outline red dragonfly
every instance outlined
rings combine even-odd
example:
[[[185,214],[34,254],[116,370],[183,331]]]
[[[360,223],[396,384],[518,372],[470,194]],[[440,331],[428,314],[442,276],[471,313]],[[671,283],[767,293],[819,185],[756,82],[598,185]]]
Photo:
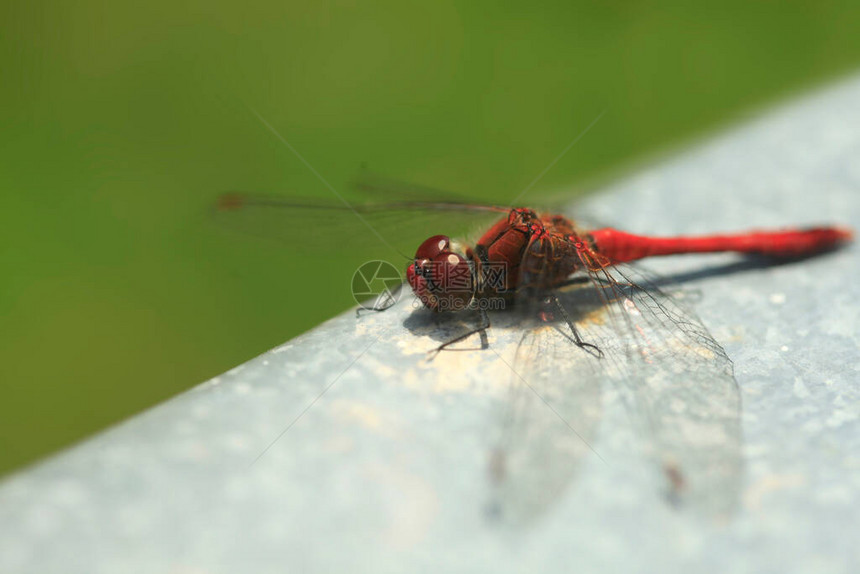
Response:
[[[739,393],[727,355],[683,301],[660,288],[665,282],[628,262],[659,255],[731,251],[780,259],[801,258],[834,249],[854,238],[850,229],[832,226],[687,237],[658,238],[636,235],[610,228],[583,230],[563,215],[449,200],[387,200],[354,205],[229,193],[220,199],[221,214],[252,214],[249,230],[260,232],[260,213],[302,214],[302,220],[326,220],[343,229],[350,220],[369,228],[368,236],[385,237],[387,231],[421,230],[428,219],[438,214],[441,224],[456,226],[456,216],[497,219],[470,248],[439,234],[423,241],[407,263],[406,280],[421,303],[439,317],[470,310],[479,314],[480,322],[437,346],[435,353],[480,332],[484,348],[490,323],[489,311],[509,306],[536,311],[537,324],[526,325],[522,315],[500,314],[493,321],[505,332],[521,330],[512,369],[511,393],[490,451],[488,470],[493,489],[491,508],[519,520],[535,516],[547,508],[567,485],[579,461],[594,450],[590,445],[600,417],[600,388],[611,380],[624,400],[639,405],[630,411],[651,437],[647,454],[658,462],[670,500],[682,500],[711,513],[729,513],[738,495],[740,459]],[[372,184],[371,189],[401,192],[400,184]],[[372,309],[385,310],[394,301],[390,297]],[[587,352],[570,353],[570,342]],[[337,237],[360,237],[353,229]]]
[[[487,306],[481,303],[494,299],[506,300],[520,291],[546,294],[568,323],[577,346],[600,351],[597,347],[583,340],[552,290],[568,282],[573,275],[584,272],[596,282],[619,285],[609,270],[619,264],[659,255],[730,251],[781,258],[799,258],[830,250],[853,239],[851,230],[840,227],[817,227],[771,231],[754,231],[736,234],[661,238],[636,235],[609,228],[586,231],[577,228],[572,221],[559,214],[540,214],[528,208],[503,208],[487,206],[483,207],[507,213],[484,233],[474,246],[458,252],[447,235],[434,235],[418,246],[413,262],[407,267],[407,279],[415,294],[427,308],[437,312],[463,310],[474,304],[481,311]],[[486,313],[481,313],[485,321],[473,332],[482,331],[490,326]],[[441,349],[472,334],[467,333],[442,345]],[[427,207],[442,207],[439,203]]]

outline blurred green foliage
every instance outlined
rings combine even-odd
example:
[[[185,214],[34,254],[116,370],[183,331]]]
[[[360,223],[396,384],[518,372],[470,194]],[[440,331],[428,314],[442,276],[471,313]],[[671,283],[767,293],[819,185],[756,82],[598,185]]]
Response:
[[[852,69],[860,59],[860,3],[807,1],[781,3],[726,0],[717,3],[625,2],[311,2],[218,3],[209,1],[129,3],[88,0],[84,2],[4,2],[0,8],[0,291],[0,473],[16,467],[207,379],[305,330],[351,305],[350,279],[356,264],[379,253],[353,250],[348,234],[340,251],[321,259],[302,253],[307,229],[326,224],[284,217],[284,226],[295,225],[296,247],[233,233],[213,225],[207,209],[220,191],[293,192],[330,198],[331,192],[257,120],[250,108],[256,109],[338,190],[365,164],[378,173],[507,203],[604,110],[606,115],[543,179],[536,190],[568,187],[743,114],[789,91]]]

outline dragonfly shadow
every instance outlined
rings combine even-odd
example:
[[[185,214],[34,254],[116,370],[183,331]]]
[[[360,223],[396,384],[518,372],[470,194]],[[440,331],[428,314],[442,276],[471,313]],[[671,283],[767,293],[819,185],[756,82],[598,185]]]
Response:
[[[414,336],[426,336],[438,341],[444,341],[453,338],[451,334],[467,327],[468,323],[464,317],[472,317],[473,313],[436,313],[424,308],[419,308],[409,314],[403,322],[403,326]],[[478,313],[474,313],[475,325],[479,319]]]
[[[606,300],[601,298],[601,292],[586,281],[574,281],[550,293],[519,296],[513,301],[509,301],[499,308],[488,312],[491,330],[515,329],[526,330],[552,326],[575,345],[575,341],[566,323],[569,319],[573,324],[588,320],[606,306]],[[427,337],[440,343],[444,343],[479,327],[482,321],[480,312],[475,309],[442,313],[434,312],[422,307],[409,314],[401,324],[414,336]],[[469,345],[467,340],[464,345],[446,349],[450,351],[478,349],[475,345]],[[549,298],[550,294],[556,298],[564,311]]]
[[[814,258],[826,257],[831,251],[802,257],[788,258],[776,258],[758,255],[747,255],[738,260],[723,264],[707,266],[692,270],[671,274],[655,279],[653,283],[660,287],[675,284],[688,284],[714,277],[728,276],[736,274],[773,268],[786,267]]]
[[[421,308],[409,314],[404,320],[402,324],[413,336],[426,337],[442,344],[480,327],[482,320],[479,311],[470,309],[458,312],[440,313]],[[521,307],[511,304],[504,309],[487,312],[490,319],[490,330],[509,328],[516,326],[523,328],[537,326],[538,322]],[[462,342],[445,349],[445,352],[480,350],[488,348],[479,342],[478,333],[475,333],[474,338],[468,338]]]
[[[737,261],[669,274],[649,274],[648,281],[641,285],[644,289],[656,290],[681,287],[711,278],[789,266],[801,263],[808,259],[822,256],[822,253],[803,257],[777,259],[765,256],[747,255]],[[481,322],[479,311],[473,310],[450,313],[436,313],[422,307],[410,314],[403,322],[403,326],[415,336],[425,336],[442,343],[478,327]],[[491,328],[534,328],[539,326],[554,325],[563,332],[566,328],[565,321],[552,307],[543,301],[519,297],[516,301],[508,303],[505,308],[490,312]],[[575,323],[595,317],[606,304],[606,299],[600,297],[600,289],[595,289],[583,278],[553,291],[568,314],[571,321]],[[449,350],[473,350],[479,347],[472,346]]]
[[[639,286],[655,291],[674,287],[678,288],[711,278],[793,265],[823,254],[817,254],[812,256],[778,259],[765,256],[747,255],[737,261],[669,274],[649,274],[647,282]],[[451,313],[436,313],[420,307],[403,321],[403,326],[414,335],[428,337],[442,344],[464,333],[477,328],[482,323],[478,310],[469,310]],[[491,328],[533,328],[552,324],[575,344],[574,339],[567,334],[565,320],[553,306],[539,298],[534,300],[519,296],[516,301],[508,303],[505,308],[490,312]],[[573,324],[595,318],[612,295],[600,296],[601,289],[595,289],[583,278],[554,291]],[[475,345],[468,345],[449,350],[475,350],[481,348]]]

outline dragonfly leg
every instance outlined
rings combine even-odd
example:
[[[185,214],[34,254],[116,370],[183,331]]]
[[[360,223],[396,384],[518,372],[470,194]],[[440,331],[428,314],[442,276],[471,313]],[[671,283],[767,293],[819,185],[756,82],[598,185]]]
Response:
[[[438,353],[446,349],[448,346],[466,339],[471,336],[477,333],[480,334],[481,340],[481,349],[484,350],[489,347],[486,331],[490,326],[490,319],[485,309],[479,309],[481,324],[477,327],[444,343],[438,347],[430,351],[429,350],[430,359],[434,358]]]
[[[578,347],[595,356],[598,358],[603,358],[604,354],[602,350],[597,346],[591,343],[585,342],[582,338],[577,328],[559,299],[554,293],[550,297],[553,302],[560,312],[562,316],[572,332],[574,342]]]
[[[368,307],[361,305],[356,309],[356,317],[360,318],[363,312],[380,312],[385,311],[392,307],[397,301],[404,283],[400,283],[390,292],[387,291],[377,297],[372,306]]]

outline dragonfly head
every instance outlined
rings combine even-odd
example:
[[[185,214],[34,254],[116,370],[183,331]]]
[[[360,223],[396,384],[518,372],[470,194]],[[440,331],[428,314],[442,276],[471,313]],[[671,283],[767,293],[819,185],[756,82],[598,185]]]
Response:
[[[437,312],[462,310],[466,308],[474,297],[476,284],[472,267],[466,258],[453,250],[449,236],[437,235],[426,239],[417,249],[414,260],[407,269],[407,279],[415,294],[427,308]]]

